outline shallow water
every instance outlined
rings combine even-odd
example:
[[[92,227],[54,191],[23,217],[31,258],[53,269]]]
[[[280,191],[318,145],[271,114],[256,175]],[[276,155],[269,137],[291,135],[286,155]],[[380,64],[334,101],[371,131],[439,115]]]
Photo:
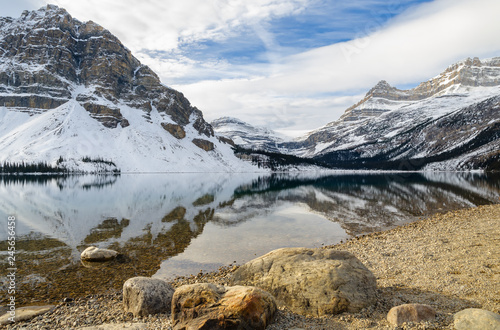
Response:
[[[473,173],[421,173],[355,174],[341,173],[326,175],[309,173],[289,175],[227,174],[150,174],[113,176],[27,177],[0,177],[0,217],[5,225],[0,228],[0,248],[3,264],[7,265],[7,217],[16,216],[16,235],[17,299],[21,304],[80,296],[120,288],[126,278],[140,275],[164,278],[213,270],[232,263],[242,263],[277,248],[292,246],[318,247],[339,242],[353,236],[394,227],[437,212],[499,202],[500,180],[498,176]],[[115,249],[125,256],[112,263],[95,266],[82,265],[79,259],[80,252],[89,245]]]

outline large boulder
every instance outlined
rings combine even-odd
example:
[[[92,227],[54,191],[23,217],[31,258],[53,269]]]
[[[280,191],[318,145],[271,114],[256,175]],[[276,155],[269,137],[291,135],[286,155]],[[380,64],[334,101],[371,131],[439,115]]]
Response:
[[[473,308],[469,308],[471,309],[466,309],[459,312],[454,315],[454,326],[456,330],[500,330],[500,315],[486,310],[479,309]]]
[[[125,313],[130,312],[135,316],[146,316],[154,314],[167,313],[170,311],[171,307],[172,298],[174,291],[173,287],[165,281],[158,279],[154,279],[146,277],[135,277],[127,280],[123,286],[123,305]]]
[[[406,322],[415,322],[415,323],[434,320],[436,315],[436,311],[431,306],[422,304],[404,304],[391,308],[387,316],[388,322],[395,326],[398,326]]]
[[[275,313],[277,308],[275,300],[269,293],[258,288],[238,286],[232,287],[225,287],[213,284],[205,283],[187,285],[179,287],[174,294],[172,304],[172,319],[174,330],[195,329],[265,329],[272,319]]]
[[[374,303],[376,291],[376,280],[374,276],[355,256],[348,252],[328,249],[282,248],[255,259],[240,267],[233,275],[232,284],[257,286],[269,292],[276,298],[278,304],[286,306],[294,312],[304,315],[320,316],[345,312],[358,312],[362,309]]]
[[[118,252],[108,249],[104,249],[98,248],[94,246],[91,246],[87,248],[81,253],[81,260],[83,261],[94,262],[99,262],[113,260],[118,254]]]

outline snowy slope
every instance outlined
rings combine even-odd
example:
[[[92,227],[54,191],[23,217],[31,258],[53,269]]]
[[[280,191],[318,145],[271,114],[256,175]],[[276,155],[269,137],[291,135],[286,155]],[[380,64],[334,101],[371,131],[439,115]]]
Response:
[[[156,111],[152,111],[151,120],[146,120],[139,111],[122,104],[120,109],[131,125],[125,128],[119,127],[112,129],[104,127],[89,115],[78,102],[71,100],[55,109],[34,115],[11,110],[0,106],[0,161],[20,162],[28,160],[34,162],[45,161],[55,165],[60,156],[64,159],[63,166],[76,171],[95,171],[93,164],[79,161],[85,156],[95,159],[100,158],[113,161],[122,172],[154,172],[255,171],[254,167],[236,158],[229,145],[220,143],[216,137],[204,138],[218,145],[217,149],[208,152],[198,147],[187,139],[178,140],[161,127],[160,123],[166,120]],[[188,135],[197,136],[196,131],[191,124],[185,128]]]

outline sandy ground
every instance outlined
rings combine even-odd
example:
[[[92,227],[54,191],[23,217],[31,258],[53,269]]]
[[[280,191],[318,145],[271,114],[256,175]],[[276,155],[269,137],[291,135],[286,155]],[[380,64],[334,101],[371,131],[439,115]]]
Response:
[[[500,205],[490,205],[436,215],[427,219],[391,230],[359,237],[337,245],[326,247],[352,252],[376,275],[378,286],[378,300],[376,304],[356,314],[343,314],[330,317],[308,318],[280,309],[269,329],[453,329],[453,314],[465,308],[481,308],[500,314]],[[113,294],[90,296],[61,304],[51,312],[37,317],[30,322],[18,322],[7,327],[13,329],[60,329],[119,322],[145,322],[148,329],[170,329],[169,314],[137,319],[123,313],[121,302],[121,292]],[[416,324],[405,324],[398,328],[392,327],[386,320],[387,313],[391,307],[406,303],[424,303],[433,306],[438,313],[435,321]],[[227,284],[228,278],[236,267],[224,267],[217,273],[200,274],[178,279],[174,283],[174,287],[186,283],[203,282]]]

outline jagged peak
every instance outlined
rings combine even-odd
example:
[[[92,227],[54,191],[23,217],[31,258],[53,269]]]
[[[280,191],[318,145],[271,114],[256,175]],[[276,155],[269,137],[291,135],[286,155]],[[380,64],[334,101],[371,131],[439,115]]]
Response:
[[[21,15],[20,19],[25,20],[23,21],[30,20],[36,20],[52,18],[57,17],[65,18],[69,20],[73,19],[69,13],[65,9],[52,4],[45,5],[46,6],[34,11],[29,11],[25,10]]]
[[[371,89],[369,91],[366,95],[367,97],[370,96],[374,96],[386,94],[389,92],[394,90],[395,88],[390,85],[387,81],[383,80],[381,80]]]
[[[8,29],[20,29],[26,31],[35,28],[58,28],[65,31],[70,31],[74,37],[78,37],[85,36],[90,37],[103,34],[113,35],[110,32],[98,24],[92,21],[82,22],[72,17],[67,10],[56,5],[50,4],[35,11],[24,11],[19,18],[15,19],[5,18],[0,18],[0,28],[5,25],[9,24]]]

